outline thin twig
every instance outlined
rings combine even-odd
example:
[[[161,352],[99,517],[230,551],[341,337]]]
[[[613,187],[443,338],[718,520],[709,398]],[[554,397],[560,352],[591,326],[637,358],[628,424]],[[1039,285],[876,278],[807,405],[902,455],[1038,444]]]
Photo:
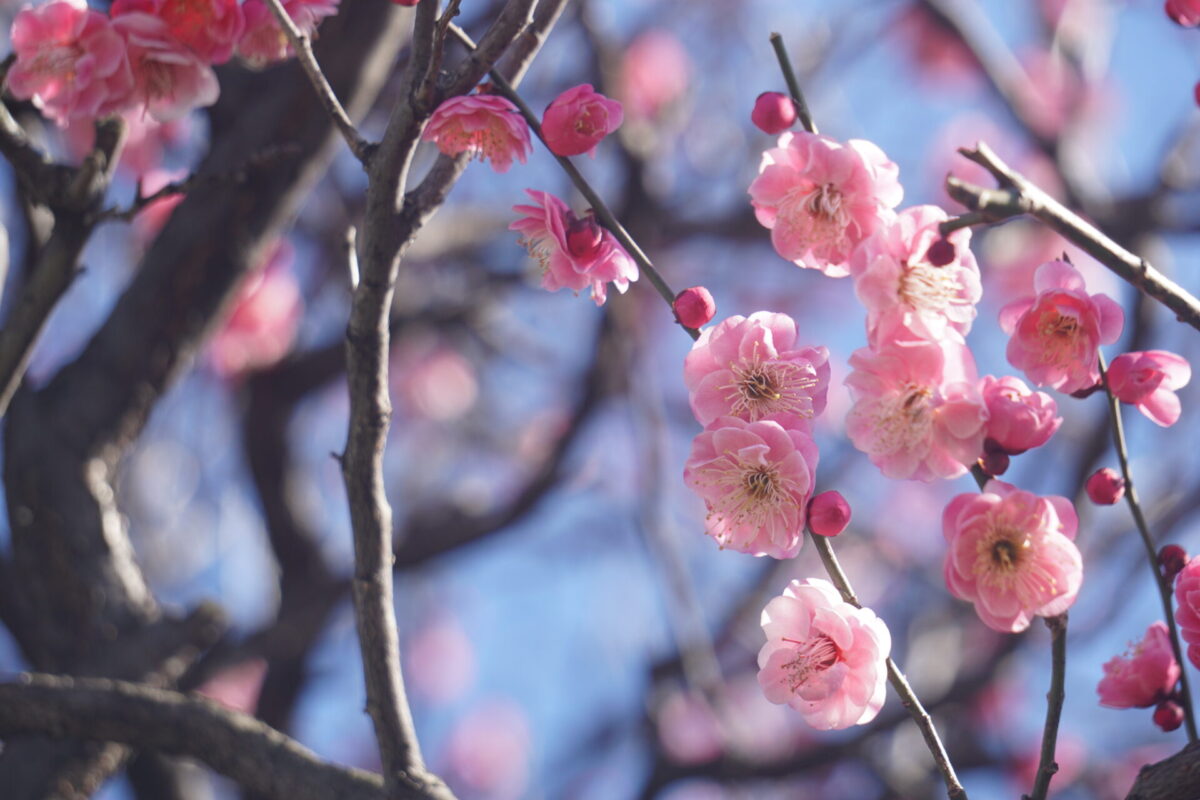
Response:
[[[1107,398],[1114,444],[1125,483],[1125,497],[1146,553],[1147,558],[1162,605],[1175,659],[1182,666],[1186,665],[1172,606],[1171,586],[1158,566],[1157,551],[1142,509],[1131,471],[1119,402],[1109,387],[1107,368],[1103,354],[1098,355],[1102,383]],[[1186,669],[1180,669],[1180,697],[1185,713],[1185,721],[1189,742],[1197,742],[1197,729]]]
[[[294,52],[323,106],[356,158],[365,165],[374,149],[373,145],[361,136],[334,92],[315,58],[309,37],[301,32],[282,5],[280,0],[266,0],[267,4],[278,21]]]
[[[770,42],[774,50],[801,123],[805,130],[812,134],[818,134],[818,130],[810,112],[781,35],[777,32],[772,32],[770,36]]]
[[[1044,618],[1044,622],[1052,635],[1052,656],[1051,684],[1047,696],[1047,709],[1040,754],[1039,764],[1032,794],[1023,800],[1045,800],[1048,793],[1050,781],[1059,768],[1055,760],[1056,741],[1065,697],[1066,646],[1067,616],[1065,612],[1057,616]]]
[[[1171,309],[1179,320],[1200,330],[1200,300],[1156,269],[1145,259],[1131,253],[1006,164],[982,141],[974,149],[964,148],[958,152],[987,169],[997,179],[999,189],[984,189],[948,175],[946,182],[947,191],[954,199],[973,211],[981,212],[987,219],[994,222],[1025,214],[1033,216],[1084,250],[1137,289]]]
[[[967,800],[967,793],[959,781],[952,764],[930,716],[923,706],[903,673],[892,658],[888,656],[886,664],[889,681],[919,728],[927,746],[946,785],[948,800]],[[863,608],[833,551],[829,538],[813,534],[809,536],[813,542],[828,574],[846,602],[858,608]]]

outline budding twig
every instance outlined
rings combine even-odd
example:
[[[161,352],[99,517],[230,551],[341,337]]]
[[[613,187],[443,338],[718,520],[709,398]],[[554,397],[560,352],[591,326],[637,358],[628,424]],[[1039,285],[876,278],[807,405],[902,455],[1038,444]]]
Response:
[[[810,112],[781,35],[774,31],[769,38],[777,58],[787,86],[803,128],[809,133],[817,134],[818,130]]]

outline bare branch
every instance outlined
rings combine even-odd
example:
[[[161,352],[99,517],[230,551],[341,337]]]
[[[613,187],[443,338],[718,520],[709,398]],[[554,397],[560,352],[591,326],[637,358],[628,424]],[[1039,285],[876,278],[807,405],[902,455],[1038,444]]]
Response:
[[[1068,616],[1066,612],[1057,616],[1044,618],[1044,622],[1052,635],[1051,685],[1047,695],[1047,709],[1038,767],[1033,792],[1024,800],[1045,800],[1048,794],[1050,781],[1059,768],[1055,760],[1056,744],[1065,695],[1066,649],[1066,637]]]

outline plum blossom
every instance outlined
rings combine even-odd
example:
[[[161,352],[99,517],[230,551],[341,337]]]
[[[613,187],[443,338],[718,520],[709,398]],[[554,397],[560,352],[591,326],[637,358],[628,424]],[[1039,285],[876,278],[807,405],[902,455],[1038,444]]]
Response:
[[[860,348],[848,360],[854,370],[845,381],[855,401],[846,419],[847,434],[855,445],[889,478],[931,481],[937,478],[954,478],[964,474],[982,450],[988,411],[976,388],[975,367],[970,351],[961,343],[946,337],[938,342],[922,338],[898,326],[882,337],[879,349]]]
[[[252,68],[260,69],[272,63],[284,60],[293,55],[289,42],[274,15],[263,0],[245,0],[241,7],[244,18],[244,30],[236,46],[236,55]],[[338,0],[283,0],[282,5],[299,30],[306,35],[311,35],[323,19],[337,14]]]
[[[450,734],[446,747],[448,782],[459,796],[484,796],[498,800],[516,800],[527,795],[533,739],[529,717],[522,707],[508,697],[494,696],[477,703],[456,723]]]
[[[1082,581],[1082,558],[1073,541],[1079,521],[1071,501],[1059,496],[1039,497],[997,480],[988,481],[981,493],[964,493],[951,500],[943,514],[943,533],[949,546],[943,570],[951,594],[973,603],[982,621],[993,630],[1017,633],[1027,628],[1034,616],[1056,616],[1072,606]]]
[[[229,61],[236,45],[244,30],[245,22],[241,6],[234,0],[115,0],[111,7],[111,15],[115,17],[132,12],[146,13],[161,19],[166,23],[172,35],[206,63],[219,64]]]
[[[996,377],[989,375],[981,379],[979,386],[980,393],[988,409],[988,421],[986,431],[986,439],[1008,455],[1018,455],[1028,450],[1045,445],[1062,424],[1062,417],[1057,416],[1057,404],[1051,396],[1042,392],[1034,392],[1018,378],[1011,376]]]
[[[856,293],[868,310],[868,342],[877,347],[882,320],[894,318],[910,330],[926,338],[937,339],[947,334],[965,336],[969,331],[982,293],[979,269],[970,248],[971,231],[963,227],[943,239],[937,227],[949,217],[937,206],[923,205],[902,210],[891,223],[880,226],[852,255],[850,265]]]
[[[619,128],[623,120],[622,107],[620,103],[594,91],[590,84],[583,84],[562,92],[545,110],[541,123],[542,131],[547,147],[554,153],[561,156],[571,156],[585,153],[594,158],[598,142]]]
[[[1131,644],[1123,655],[1116,656],[1103,665],[1104,675],[1097,687],[1101,705],[1113,708],[1147,708],[1165,700],[1174,690],[1182,669],[1175,658],[1166,624],[1160,620],[1150,624],[1141,642]]]
[[[749,317],[733,316],[702,332],[685,361],[684,378],[693,412],[700,423],[705,426],[722,416],[734,416],[750,422],[772,418],[788,429],[806,429],[808,420],[820,414],[825,409],[830,375],[827,347],[798,346],[795,320],[784,314],[759,310]]]
[[[1200,555],[1191,559],[1178,574],[1175,584],[1175,597],[1177,606],[1175,616],[1183,640],[1188,643],[1187,657],[1194,667],[1200,668]]]
[[[819,730],[841,729],[872,721],[881,709],[886,693],[886,661],[891,649],[891,636],[886,626],[872,610],[847,604],[829,581],[811,578],[792,581],[781,595],[772,599],[763,610],[761,623],[768,640],[758,653],[758,681],[767,699],[774,704],[787,704],[801,714],[807,724]]]
[[[1172,425],[1178,420],[1181,412],[1180,400],[1174,392],[1190,382],[1191,373],[1190,364],[1181,356],[1162,350],[1127,352],[1114,358],[1107,372],[1108,385],[1113,394],[1122,402],[1134,405],[1148,418],[1157,424],[1164,427]]]
[[[802,267],[817,269],[834,278],[849,275],[847,262],[854,248],[880,225],[890,220],[903,195],[897,168],[877,146],[864,140],[851,140],[843,144],[827,137],[803,132],[788,132],[780,136],[777,147],[764,152],[758,175],[748,189],[758,222],[772,231],[772,244],[782,257]]]
[[[636,263],[607,230],[599,226],[591,216],[577,217],[562,200],[546,192],[525,190],[536,205],[516,205],[513,210],[525,216],[509,225],[509,229],[521,234],[519,241],[541,267],[542,287],[550,291],[566,288],[578,292],[590,286],[592,298],[598,306],[604,304],[607,296],[607,283],[611,281],[621,294],[639,277]]]
[[[433,113],[422,135],[423,140],[435,142],[442,153],[453,156],[465,152],[471,157],[489,161],[496,172],[503,173],[508,171],[514,158],[524,165],[531,147],[528,125],[515,106],[505,98],[493,95],[480,94],[453,97],[443,102]]]
[[[286,355],[293,342],[303,310],[303,302],[297,282],[290,269],[293,252],[286,240],[280,240],[271,253],[265,266],[247,276],[240,287],[233,309],[222,327],[213,337],[210,347],[210,355],[213,367],[218,374],[227,377],[239,375],[274,364]]]
[[[119,111],[125,104],[134,83],[123,39],[103,14],[88,9],[83,0],[57,0],[35,8],[25,8],[17,14],[12,24],[11,39],[16,58],[7,75],[7,85],[14,98],[31,100],[52,120],[62,126],[72,119],[92,119]]]
[[[1200,26],[1200,0],[1166,0],[1165,9],[1168,16],[1177,24],[1184,27],[1193,27]]]
[[[661,29],[653,29],[643,33],[630,43],[623,55],[617,79],[618,95],[631,115],[641,119],[653,118],[679,99],[687,91],[691,70],[691,63],[685,48],[672,33]]]
[[[175,39],[166,23],[160,18],[141,12],[129,12],[116,17],[111,25],[125,38],[130,66],[134,77],[133,104],[161,122],[178,119],[197,107],[209,106],[216,102],[219,92],[218,80],[211,68]]]
[[[1007,358],[1013,366],[1024,370],[1031,382],[1039,386],[1048,385],[1064,393],[1089,389],[1099,381],[1098,346],[1115,342],[1121,331],[1124,319],[1121,307],[1104,294],[1089,295],[1086,291],[1083,277],[1070,263],[1051,260],[1037,269],[1034,285],[1036,296],[1019,299],[1005,306],[1000,313],[1000,326],[1011,336],[1007,348]]]
[[[807,433],[784,429],[775,421],[748,422],[734,417],[721,417],[695,438],[684,472],[685,483],[700,495],[707,507],[706,530],[722,547],[758,556],[767,555],[781,559],[794,557],[802,546],[807,504],[812,496],[818,459],[817,447]]]

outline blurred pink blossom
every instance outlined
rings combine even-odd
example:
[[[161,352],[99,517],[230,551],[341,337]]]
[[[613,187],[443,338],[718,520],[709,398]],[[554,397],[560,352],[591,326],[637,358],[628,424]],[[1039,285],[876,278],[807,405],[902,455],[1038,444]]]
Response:
[[[267,669],[267,662],[260,658],[255,658],[225,669],[215,674],[204,683],[195,689],[196,693],[206,697],[230,709],[252,715],[256,712],[262,685]]]
[[[631,115],[644,119],[656,117],[667,107],[682,97],[688,87],[692,65],[686,50],[673,33],[660,29],[652,29],[641,34],[628,45],[622,58],[617,79],[618,95],[625,108]]]
[[[113,17],[132,12],[141,12],[160,18],[165,22],[174,38],[189,48],[199,59],[208,64],[226,63],[232,56],[234,48],[244,29],[244,16],[237,0],[114,0],[110,12]]]
[[[524,164],[531,149],[529,128],[516,106],[503,97],[485,94],[454,96],[446,100],[434,112],[423,131],[422,140],[435,142],[442,153],[451,156],[466,153],[472,158],[489,161],[496,172],[506,173],[515,159]]]
[[[409,411],[430,420],[446,422],[461,418],[473,407],[478,397],[479,389],[475,366],[460,351],[446,344],[426,343],[400,348],[394,370],[395,376],[393,385]]]
[[[133,177],[147,176],[152,172],[163,167],[164,155],[167,149],[185,140],[189,135],[192,125],[189,116],[167,122],[161,123],[146,115],[136,114],[125,116],[126,138],[118,163],[118,170]],[[77,120],[63,129],[64,145],[74,160],[80,160],[93,148],[95,135],[94,125],[89,121]]]
[[[1134,405],[1148,418],[1160,426],[1171,426],[1177,421],[1181,413],[1181,404],[1175,392],[1190,381],[1191,373],[1190,365],[1186,359],[1173,353],[1159,350],[1124,353],[1114,358],[1107,371],[1107,381],[1112,393],[1122,402]]]
[[[660,744],[671,759],[679,764],[694,764],[709,761],[719,756],[723,749],[722,733],[709,705],[700,695],[686,691],[671,691],[657,709],[657,731]]]
[[[1191,559],[1177,576],[1175,584],[1175,597],[1177,606],[1175,616],[1183,640],[1188,643],[1187,659],[1200,670],[1200,555]]]
[[[762,613],[762,626],[768,640],[758,653],[759,682],[767,699],[776,704],[788,704],[802,715],[809,725],[820,730],[841,729],[873,720],[883,705],[886,689],[885,661],[891,650],[891,637],[887,628],[871,609],[857,608],[845,602],[830,582],[813,578],[792,581],[782,595],[772,599]]]
[[[781,559],[793,557],[802,547],[807,504],[813,492],[818,458],[817,447],[807,433],[784,429],[774,421],[749,422],[733,417],[720,417],[695,438],[684,472],[685,483],[704,499],[707,510],[706,532],[723,547],[758,556],[767,555]]]
[[[404,677],[412,690],[433,702],[446,703],[461,697],[470,687],[475,678],[476,666],[475,651],[470,639],[456,618],[446,614],[432,618],[415,632],[403,650],[405,660]]]
[[[133,220],[133,230],[138,240],[144,245],[154,238],[170,218],[176,207],[183,201],[184,196],[181,192],[164,196],[146,205]],[[186,178],[187,174],[184,170],[170,171],[155,168],[148,171],[141,180],[140,188],[143,196],[151,195],[172,183]]]
[[[1045,445],[1062,424],[1062,417],[1057,416],[1057,404],[1051,396],[1045,393],[1032,391],[1020,379],[1013,376],[996,377],[989,375],[981,379],[979,389],[988,410],[988,420],[985,438],[993,442],[1008,455],[1018,455],[1030,449]]]
[[[1073,541],[1079,521],[1071,501],[1059,496],[1039,497],[997,480],[990,480],[981,492],[961,494],[950,501],[943,514],[943,533],[949,546],[943,569],[948,588],[955,597],[972,602],[983,623],[997,631],[1017,633],[1027,628],[1034,616],[1054,616],[1065,612],[1074,602],[1082,580],[1082,558]]]
[[[271,253],[265,266],[247,275],[240,288],[231,312],[218,332],[214,335],[209,348],[211,363],[218,374],[225,377],[238,376],[246,372],[264,368],[277,362],[290,350],[303,312],[303,302],[299,288],[290,268],[293,257],[291,245],[281,238]]]
[[[922,3],[909,1],[890,30],[901,37],[915,66],[923,77],[940,81],[973,85],[977,83],[980,76],[979,61],[956,32],[930,12]]]
[[[543,115],[541,126],[546,145],[554,153],[561,156],[571,156],[586,153],[594,158],[598,142],[619,128],[623,120],[622,107],[620,103],[594,91],[590,84],[581,84],[565,91],[550,103]]]
[[[236,55],[254,69],[260,69],[271,63],[284,60],[294,55],[283,31],[275,17],[263,0],[245,0],[241,7],[245,23],[243,33],[236,46]],[[311,36],[323,19],[337,14],[338,0],[283,0],[282,5],[301,32]]]
[[[505,698],[494,698],[480,703],[458,722],[451,734],[446,749],[450,785],[461,795],[463,789],[497,800],[512,800],[524,796],[528,786],[531,755],[531,734],[528,718],[524,710],[513,701]]]
[[[134,113],[147,113],[160,122],[178,119],[195,108],[209,106],[216,102],[219,92],[217,78],[210,67],[174,38],[166,22],[159,18],[142,12],[130,12],[115,17],[112,24],[125,40],[134,81],[132,96]]]
[[[1173,692],[1180,675],[1181,668],[1174,656],[1166,623],[1157,620],[1148,627],[1142,640],[1135,644],[1131,643],[1123,655],[1115,656],[1103,665],[1104,675],[1097,687],[1101,705],[1113,708],[1146,708],[1157,704]]]

